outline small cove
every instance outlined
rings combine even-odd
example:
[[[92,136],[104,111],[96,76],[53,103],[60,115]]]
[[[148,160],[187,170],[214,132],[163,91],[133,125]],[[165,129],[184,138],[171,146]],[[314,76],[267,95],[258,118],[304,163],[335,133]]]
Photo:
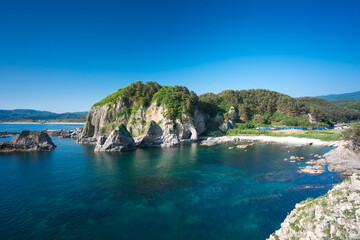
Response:
[[[280,224],[297,203],[309,197],[317,197],[327,192],[333,185],[341,180],[340,174],[327,171],[323,174],[313,175],[298,173],[297,169],[311,159],[311,154],[323,154],[332,148],[312,145],[299,147],[282,144],[257,143],[245,149],[227,149],[234,144],[227,144],[205,147],[196,144],[174,148],[139,149],[133,152],[117,153],[93,153],[93,146],[78,145],[71,139],[52,138],[58,147],[53,152],[0,154],[0,238],[7,239],[165,239],[264,239],[280,227]],[[26,125],[13,125],[0,124],[0,131],[19,131],[30,128]],[[45,127],[56,129],[72,129],[77,126],[58,125],[54,126],[36,125],[35,131]],[[306,157],[295,163],[283,161],[293,155]]]

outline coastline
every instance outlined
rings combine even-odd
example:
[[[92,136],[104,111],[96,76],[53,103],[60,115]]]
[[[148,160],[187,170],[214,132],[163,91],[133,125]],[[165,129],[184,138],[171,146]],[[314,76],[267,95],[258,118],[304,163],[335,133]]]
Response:
[[[47,122],[43,123],[39,122],[0,122],[0,124],[55,124],[72,125],[83,125],[86,123],[84,122]]]
[[[328,146],[337,147],[340,143],[342,141],[328,141],[330,142],[320,140],[318,139],[302,138],[292,137],[283,137],[261,136],[252,136],[240,135],[238,136],[232,136],[210,137],[205,137],[199,138],[200,144],[202,145],[211,146],[219,144],[236,142],[245,141],[253,142],[257,141],[266,142],[273,142],[289,144],[307,145],[311,145]]]

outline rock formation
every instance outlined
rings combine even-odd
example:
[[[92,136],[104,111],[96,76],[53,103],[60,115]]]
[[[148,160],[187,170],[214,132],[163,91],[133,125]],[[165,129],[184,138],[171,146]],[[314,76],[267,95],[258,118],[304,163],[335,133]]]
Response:
[[[263,118],[261,114],[266,112],[269,120],[271,115],[277,114],[282,119],[288,117],[305,116],[317,107],[311,108],[306,104],[285,95],[263,89],[243,91],[225,90],[218,94],[208,93],[198,96],[183,86],[162,86],[154,82],[143,83],[138,81],[116,91],[93,105],[88,113],[82,135],[78,138],[77,143],[95,144],[100,136],[107,136],[118,126],[124,124],[126,128],[136,140],[139,146],[174,146],[184,143],[196,141],[201,133],[208,132],[209,135],[221,135],[235,127],[235,123],[252,121],[256,116]],[[153,128],[159,128],[156,136],[152,134]],[[321,113],[320,109],[311,114]],[[157,126],[151,124],[152,120]]]
[[[271,235],[269,239],[273,240],[280,239],[344,239],[360,239],[360,174],[353,174],[352,176],[334,187],[325,195],[315,199],[308,199],[296,205],[294,210],[289,214],[281,225],[281,228]]]
[[[188,140],[197,140],[199,134],[205,131],[206,127],[206,117],[200,110],[196,110],[193,118],[184,114],[181,121],[180,119],[172,120],[166,117],[166,113],[167,109],[165,103],[158,106],[156,102],[154,102],[147,108],[141,107],[134,113],[130,116],[120,115],[116,113],[126,111],[127,108],[120,102],[110,106],[93,107],[90,111],[87,117],[87,122],[84,127],[83,136],[78,139],[77,143],[85,143],[94,144],[99,136],[110,133],[115,127],[121,124],[125,125],[127,130],[135,137],[138,146],[143,147],[157,146],[166,147],[179,145],[180,142]]]
[[[82,128],[77,128],[73,130],[43,130],[51,136],[57,136],[61,138],[77,138],[81,137]]]
[[[349,176],[354,173],[360,171],[360,152],[356,151],[351,141],[343,141],[338,144],[338,147],[325,154],[324,156],[326,160],[329,164],[328,169],[330,171],[334,171],[342,173],[345,176]]]
[[[136,149],[136,145],[134,140],[131,135],[126,129],[125,125],[122,124],[111,132],[109,136],[109,137],[100,136],[98,139],[96,146],[94,151],[98,152],[103,151],[125,151],[134,150]]]
[[[12,141],[8,142],[0,142],[0,152],[6,152],[27,151],[46,151],[53,150],[56,146],[52,141],[48,134],[44,131],[40,132],[34,131],[22,131],[19,135],[15,137]]]

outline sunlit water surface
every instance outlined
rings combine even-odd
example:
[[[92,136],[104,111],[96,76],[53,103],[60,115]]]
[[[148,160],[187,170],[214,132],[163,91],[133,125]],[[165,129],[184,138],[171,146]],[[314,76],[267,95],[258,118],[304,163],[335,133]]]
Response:
[[[339,174],[328,172],[314,176],[297,173],[298,168],[311,158],[311,154],[323,154],[331,149],[327,147],[309,146],[299,147],[276,144],[259,143],[244,149],[227,149],[232,144],[209,147],[202,147],[196,144],[174,148],[139,149],[133,152],[121,153],[93,153],[93,146],[78,145],[71,140],[52,137],[57,147],[53,152],[0,154],[0,239],[202,239],[264,239],[280,227],[280,224],[297,203],[309,197],[317,197],[327,192],[336,183],[341,180]],[[60,125],[31,125],[10,125],[0,124],[0,131],[56,129],[73,128],[78,126]],[[282,160],[291,156],[304,156],[305,160],[295,164]]]

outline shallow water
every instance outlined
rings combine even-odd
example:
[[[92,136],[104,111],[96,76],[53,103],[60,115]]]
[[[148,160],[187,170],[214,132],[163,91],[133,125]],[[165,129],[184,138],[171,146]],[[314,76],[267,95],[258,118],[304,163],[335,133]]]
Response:
[[[53,152],[0,154],[0,239],[264,239],[280,227],[281,223],[297,202],[326,193],[333,185],[341,180],[339,174],[327,172],[314,176],[297,173],[298,167],[311,157],[311,153],[323,154],[331,148],[315,146],[290,147],[286,145],[261,143],[248,147],[246,152],[242,149],[227,149],[232,144],[209,147],[201,147],[196,144],[175,148],[138,149],[137,151],[124,153],[93,153],[93,146],[76,145],[73,140],[52,137],[57,147]],[[298,164],[282,161],[292,155],[306,157]],[[5,127],[0,125],[0,131],[11,131]],[[18,126],[17,132],[26,126]]]

